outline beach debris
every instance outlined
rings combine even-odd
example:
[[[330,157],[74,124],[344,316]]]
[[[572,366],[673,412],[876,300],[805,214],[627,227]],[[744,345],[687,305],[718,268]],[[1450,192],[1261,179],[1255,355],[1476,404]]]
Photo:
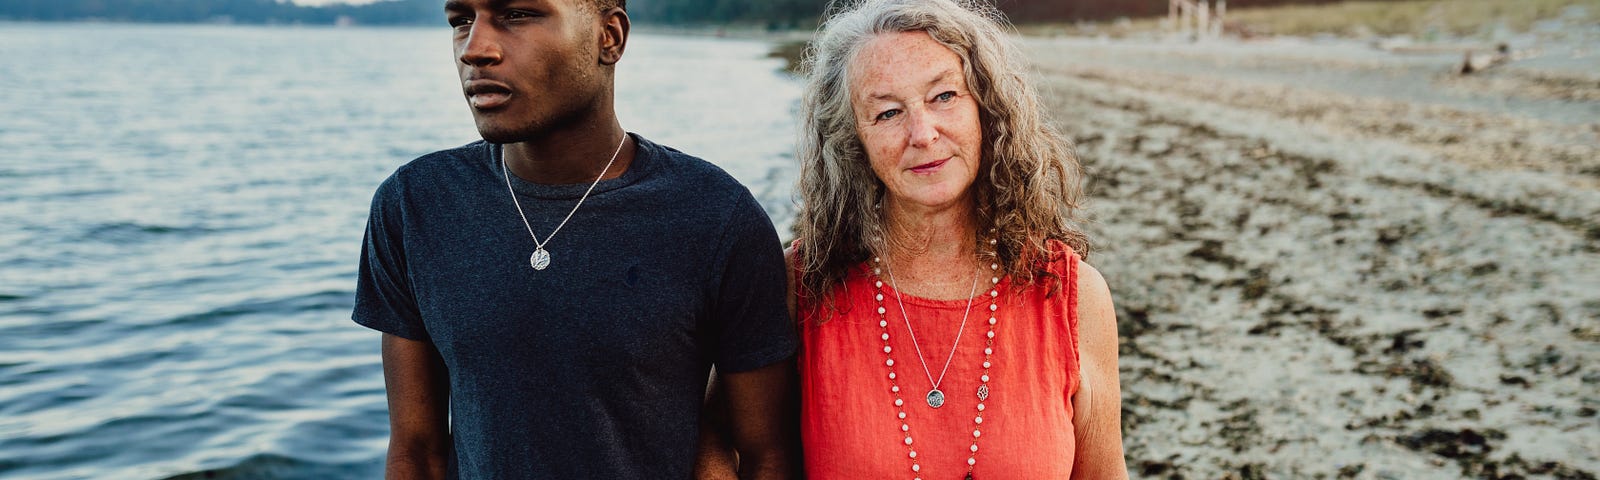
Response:
[[[1508,45],[1502,42],[1491,52],[1482,54],[1472,51],[1465,52],[1463,60],[1458,70],[1459,74],[1466,75],[1481,71],[1510,62],[1512,56]]]
[[[1165,25],[1169,32],[1173,32],[1194,40],[1221,38],[1227,9],[1227,0],[1169,0],[1169,15]]]

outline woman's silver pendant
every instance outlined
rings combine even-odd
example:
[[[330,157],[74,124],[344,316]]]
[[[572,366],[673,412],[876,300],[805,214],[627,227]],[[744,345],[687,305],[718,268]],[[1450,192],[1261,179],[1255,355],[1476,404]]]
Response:
[[[945,394],[941,391],[937,389],[932,389],[927,395],[926,400],[930,407],[935,408],[941,407],[945,402]]]
[[[543,270],[549,266],[551,258],[549,253],[542,248],[537,248],[530,257],[530,263],[533,269],[538,270]]]

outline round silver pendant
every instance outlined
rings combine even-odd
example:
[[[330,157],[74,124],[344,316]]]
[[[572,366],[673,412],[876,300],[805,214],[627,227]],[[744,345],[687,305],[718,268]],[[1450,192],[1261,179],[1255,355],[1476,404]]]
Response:
[[[945,402],[945,394],[941,391],[937,389],[932,389],[927,395],[927,402],[931,408],[940,408]]]
[[[548,267],[551,259],[550,255],[545,249],[540,248],[535,250],[530,258],[530,265],[536,270],[542,270]]]

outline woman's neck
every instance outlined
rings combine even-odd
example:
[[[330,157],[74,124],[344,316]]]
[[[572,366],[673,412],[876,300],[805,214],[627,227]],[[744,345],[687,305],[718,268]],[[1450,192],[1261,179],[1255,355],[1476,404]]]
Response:
[[[896,288],[906,293],[933,298],[964,298],[969,292],[977,256],[976,248],[977,216],[965,201],[954,207],[934,209],[900,205],[888,200],[884,206],[887,254],[883,261],[887,263],[897,283]]]

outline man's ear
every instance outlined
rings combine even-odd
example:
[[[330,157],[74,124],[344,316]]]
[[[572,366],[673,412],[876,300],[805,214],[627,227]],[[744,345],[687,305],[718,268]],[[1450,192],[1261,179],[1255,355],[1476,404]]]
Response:
[[[615,65],[623,55],[631,27],[630,19],[624,9],[617,7],[612,7],[600,13],[600,19],[601,23],[598,37],[600,54],[598,60],[603,65]]]

